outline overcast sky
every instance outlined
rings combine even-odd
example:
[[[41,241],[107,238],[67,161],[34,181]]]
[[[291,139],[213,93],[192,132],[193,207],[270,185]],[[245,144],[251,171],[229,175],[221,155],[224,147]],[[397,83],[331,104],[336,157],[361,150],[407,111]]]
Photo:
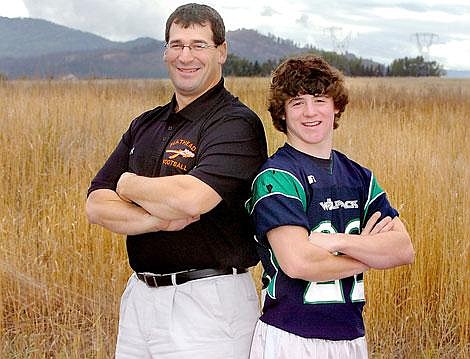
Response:
[[[364,58],[370,58],[388,65],[393,59],[408,56],[414,57],[420,54],[417,44],[419,39],[423,54],[429,54],[429,59],[439,61],[447,69],[470,70],[470,1],[466,0],[415,0],[411,1],[387,0],[245,0],[214,1],[208,0],[203,2],[217,9],[224,19],[227,30],[235,30],[240,28],[255,29],[264,34],[270,34],[294,41],[300,45],[309,44],[328,50],[348,51]],[[149,0],[0,0],[0,16],[41,18],[73,28],[91,32],[112,40],[125,41],[146,36],[163,40],[164,26],[167,16],[178,6],[189,1],[173,0],[167,1]]]

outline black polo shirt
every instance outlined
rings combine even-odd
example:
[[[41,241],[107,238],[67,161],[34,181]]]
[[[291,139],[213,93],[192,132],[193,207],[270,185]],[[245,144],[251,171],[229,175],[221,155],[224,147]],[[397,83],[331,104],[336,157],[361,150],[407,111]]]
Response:
[[[126,171],[149,177],[169,176],[177,174],[191,174],[212,187],[223,199],[213,210],[201,216],[200,220],[189,225],[180,231],[161,231],[127,236],[127,248],[130,265],[135,272],[167,273],[190,269],[237,267],[250,267],[258,262],[253,236],[254,232],[244,208],[244,201],[248,200],[251,183],[259,167],[267,158],[266,140],[262,124],[258,116],[225,89],[223,78],[217,85],[178,112],[174,112],[176,101],[174,95],[171,102],[142,114],[134,120],[105,164],[92,181],[88,193],[98,189],[115,189],[121,174]]]

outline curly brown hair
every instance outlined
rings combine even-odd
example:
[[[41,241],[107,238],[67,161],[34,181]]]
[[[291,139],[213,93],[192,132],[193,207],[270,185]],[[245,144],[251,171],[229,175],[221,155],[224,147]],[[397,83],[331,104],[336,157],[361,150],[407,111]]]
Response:
[[[290,58],[281,63],[273,72],[270,87],[268,103],[268,109],[271,115],[273,124],[276,129],[287,134],[287,128],[285,118],[285,107],[286,101],[296,96],[301,95],[310,94],[314,96],[327,96],[332,98],[334,103],[335,109],[339,111],[335,116],[333,128],[336,129],[339,125],[339,119],[346,106],[349,101],[348,96],[348,91],[344,83],[344,77],[341,72],[329,64],[322,57],[311,55],[303,55]]]

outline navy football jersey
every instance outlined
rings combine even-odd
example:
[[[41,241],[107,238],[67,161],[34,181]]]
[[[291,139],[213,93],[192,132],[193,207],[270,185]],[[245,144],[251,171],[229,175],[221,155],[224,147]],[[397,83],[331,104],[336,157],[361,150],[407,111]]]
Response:
[[[251,198],[246,202],[246,207],[255,223],[257,247],[264,269],[263,277],[266,293],[261,320],[268,324],[302,337],[332,340],[351,340],[365,335],[362,311],[365,300],[363,275],[361,274],[338,280],[326,282],[310,282],[288,277],[281,269],[265,235],[271,229],[285,225],[301,226],[312,232],[359,234],[372,214],[379,210],[383,216],[397,217],[397,211],[391,207],[385,193],[378,184],[372,172],[356,163],[337,151],[333,151],[329,160],[310,156],[297,150],[288,144],[284,144],[263,166],[260,172],[253,182]]]

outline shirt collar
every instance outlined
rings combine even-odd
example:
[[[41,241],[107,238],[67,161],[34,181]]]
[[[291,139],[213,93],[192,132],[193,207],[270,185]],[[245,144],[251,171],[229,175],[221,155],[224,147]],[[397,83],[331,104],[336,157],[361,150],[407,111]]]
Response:
[[[222,77],[216,85],[204,93],[174,115],[182,117],[186,120],[193,122],[198,120],[217,104],[220,96],[224,90],[224,78]],[[174,93],[170,105],[171,111],[174,111],[176,104],[176,97]]]

